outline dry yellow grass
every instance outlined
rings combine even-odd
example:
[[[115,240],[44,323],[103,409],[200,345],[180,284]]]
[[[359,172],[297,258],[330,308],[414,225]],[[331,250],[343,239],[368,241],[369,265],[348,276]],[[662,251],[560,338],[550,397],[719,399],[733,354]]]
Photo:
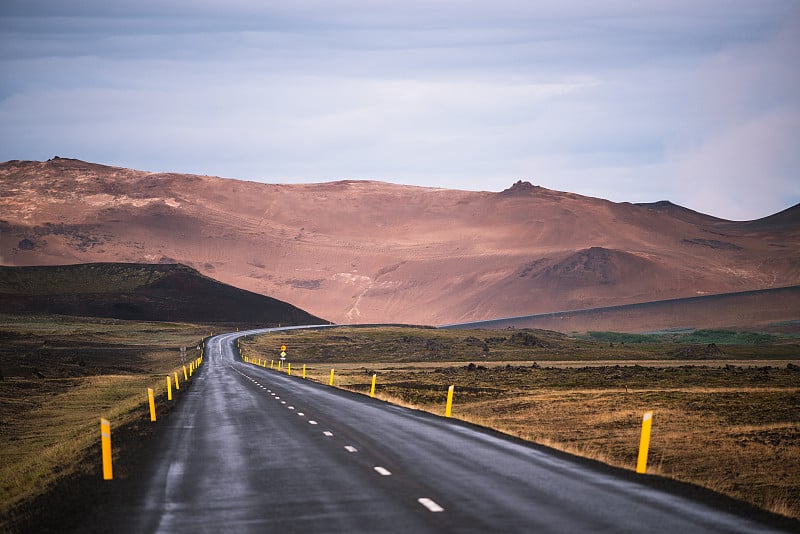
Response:
[[[99,440],[99,417],[104,417],[114,422],[115,427],[124,424],[130,420],[134,411],[143,408],[143,392],[156,381],[153,376],[101,376],[66,381],[67,390],[57,394],[37,408],[27,412],[7,426],[8,434],[0,451],[0,496],[4,509],[32,496],[51,486],[56,479],[82,468],[85,451]],[[14,386],[13,380],[5,386]]]
[[[657,474],[700,485],[782,515],[800,519],[800,373],[786,369],[729,369],[730,377],[703,366],[681,369],[682,380],[709,384],[700,386],[669,387],[670,375],[649,387],[570,387],[554,382],[548,387],[532,386],[531,382],[542,379],[539,372],[526,384],[526,375],[518,368],[497,368],[480,373],[470,372],[463,365],[432,370],[428,367],[355,364],[316,365],[307,367],[308,378],[327,384],[331,367],[336,368],[335,386],[367,394],[373,371],[379,375],[376,397],[389,402],[443,415],[448,383],[456,385],[453,416],[534,442],[631,470],[635,468],[643,412],[655,411],[647,473]],[[571,376],[562,369],[552,376]],[[762,386],[739,385],[755,381]],[[596,379],[603,381],[601,370]]]
[[[60,480],[73,474],[95,470],[99,467],[99,418],[104,417],[112,422],[112,442],[115,430],[148,415],[146,388],[153,388],[158,396],[166,390],[166,373],[181,368],[180,346],[194,346],[202,334],[196,327],[115,321],[88,322],[75,319],[31,318],[15,318],[3,322],[0,330],[17,334],[5,345],[1,361],[6,377],[0,381],[0,521],[0,531],[9,529],[10,512],[20,505],[44,494]],[[78,365],[68,353],[79,353],[89,364]],[[119,456],[119,446],[114,446],[115,463]],[[39,376],[30,376],[29,368],[34,368]],[[111,374],[91,374],[97,370]],[[105,361],[106,368],[95,367]],[[71,376],[83,372],[86,376]]]

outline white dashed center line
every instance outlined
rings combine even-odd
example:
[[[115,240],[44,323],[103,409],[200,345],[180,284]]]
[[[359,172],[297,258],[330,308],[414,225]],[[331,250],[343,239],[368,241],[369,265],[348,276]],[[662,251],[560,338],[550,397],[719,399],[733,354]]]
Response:
[[[391,472],[385,468],[380,466],[377,466],[373,468],[376,472],[383,476],[390,476]]]
[[[306,415],[302,412],[298,412],[297,415],[302,417],[302,416]]]
[[[343,447],[346,448],[344,449],[351,453],[353,453],[357,452],[357,449],[355,447],[348,445]]]
[[[296,408],[293,406],[288,406],[287,408],[290,410],[294,410]]]
[[[309,424],[313,425],[317,425],[318,423],[314,420],[308,420]]]
[[[430,498],[419,498],[417,501],[431,512],[443,512],[445,508],[443,508]]]
[[[323,434],[328,437],[332,437],[333,435],[333,433],[329,431],[324,431]]]

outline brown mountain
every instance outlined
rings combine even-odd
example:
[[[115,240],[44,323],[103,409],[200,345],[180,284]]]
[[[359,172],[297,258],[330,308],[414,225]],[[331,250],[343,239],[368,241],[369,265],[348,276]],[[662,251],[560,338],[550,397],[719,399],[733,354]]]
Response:
[[[7,265],[46,265],[93,262],[182,263],[225,283],[287,301],[316,315],[339,322],[397,322],[441,324],[800,285],[800,205],[759,221],[739,222],[725,221],[664,202],[645,204],[618,203],[545,189],[521,181],[501,193],[473,192],[415,187],[364,181],[350,181],[305,185],[272,185],[203,176],[149,173],[59,158],[46,162],[11,161],[0,165],[0,263]]]

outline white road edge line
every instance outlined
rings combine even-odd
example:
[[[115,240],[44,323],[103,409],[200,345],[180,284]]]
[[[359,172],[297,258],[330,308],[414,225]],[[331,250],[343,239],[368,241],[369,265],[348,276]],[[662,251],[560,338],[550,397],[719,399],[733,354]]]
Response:
[[[375,466],[374,469],[376,472],[383,476],[390,476],[391,472],[385,468],[380,466]]]
[[[418,502],[426,508],[431,512],[443,512],[445,508],[443,508],[430,498],[423,497],[418,499]]]

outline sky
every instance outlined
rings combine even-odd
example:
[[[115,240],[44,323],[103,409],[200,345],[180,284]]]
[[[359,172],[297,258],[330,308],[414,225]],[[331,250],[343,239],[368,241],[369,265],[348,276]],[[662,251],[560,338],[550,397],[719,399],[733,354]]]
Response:
[[[356,178],[464,190],[501,191],[520,179],[553,189],[624,202],[670,201],[707,214],[734,220],[753,220],[800,203],[800,3],[796,0],[565,0],[550,2],[515,0],[296,0],[289,2],[262,0],[83,0],[1,0],[0,17],[0,161],[15,159],[43,160],[58,156],[156,172],[194,173],[274,183],[305,183]]]

